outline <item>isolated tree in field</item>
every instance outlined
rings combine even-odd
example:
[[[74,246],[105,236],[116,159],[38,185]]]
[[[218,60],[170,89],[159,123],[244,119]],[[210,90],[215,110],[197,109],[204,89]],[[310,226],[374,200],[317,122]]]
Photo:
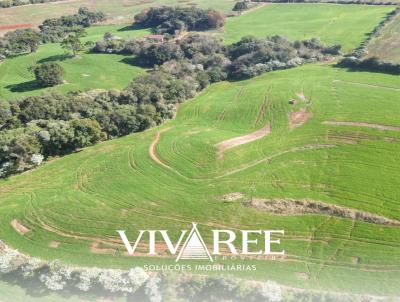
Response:
[[[62,83],[63,81],[64,70],[59,64],[52,62],[45,62],[47,63],[40,64],[35,67],[34,68],[34,74],[37,82],[40,86],[45,87],[49,87],[57,85]]]
[[[61,43],[62,48],[63,48],[67,50],[71,50],[72,51],[74,56],[78,56],[77,55],[83,48],[83,46],[78,36],[76,35],[70,35],[64,39]]]
[[[109,41],[113,39],[114,37],[114,35],[112,33],[108,32],[106,32],[103,37],[104,42],[105,41]]]
[[[233,11],[237,11],[239,14],[243,13],[241,12],[248,9],[248,4],[244,1],[240,1],[242,2],[236,2],[236,4],[234,6]]]
[[[31,29],[20,29],[7,33],[4,38],[8,41],[9,47],[12,52],[16,54],[27,52],[36,52],[41,41],[41,34]]]

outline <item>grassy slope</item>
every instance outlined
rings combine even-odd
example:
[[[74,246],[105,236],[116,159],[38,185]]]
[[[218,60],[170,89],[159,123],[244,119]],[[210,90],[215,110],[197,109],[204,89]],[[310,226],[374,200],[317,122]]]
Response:
[[[400,63],[400,13],[383,31],[380,36],[372,40],[368,46],[368,57],[372,57],[374,56],[386,61],[392,61],[390,62]]]
[[[0,187],[1,239],[33,255],[59,258],[71,263],[124,267],[149,262],[149,259],[122,257],[123,247],[119,247],[118,256],[90,254],[90,240],[78,240],[47,231],[43,227],[43,223],[70,234],[93,237],[114,237],[116,229],[126,228],[131,234],[142,228],[157,229],[166,228],[176,235],[178,230],[188,228],[191,221],[199,222],[205,238],[210,241],[209,226],[239,229],[285,229],[286,235],[282,241],[290,262],[257,261],[258,269],[252,277],[274,279],[290,285],[386,294],[398,293],[397,285],[400,278],[400,229],[323,216],[274,216],[244,207],[237,203],[227,204],[217,201],[223,194],[234,192],[265,198],[310,198],[400,219],[400,192],[396,180],[400,166],[398,159],[400,143],[387,138],[400,139],[399,133],[365,129],[321,125],[326,120],[359,121],[394,125],[399,126],[397,92],[383,87],[400,87],[395,76],[348,72],[328,66],[311,65],[296,69],[271,73],[252,80],[233,83],[224,82],[211,87],[198,97],[182,106],[177,119],[166,124],[160,129],[171,128],[162,134],[156,149],[159,155],[173,170],[165,169],[150,158],[148,149],[159,128],[100,144],[76,154],[47,163],[43,168],[3,181]],[[218,160],[213,145],[219,141],[253,131],[268,122],[272,122],[273,132],[269,137],[231,150],[225,154],[224,160]],[[302,89],[312,102],[310,109],[315,116],[303,126],[290,132],[287,126],[287,112],[293,110],[286,102]],[[333,143],[335,148],[291,152],[224,177],[229,171],[275,154],[301,146]],[[9,222],[16,217],[34,231],[22,237],[12,229]],[[256,115],[266,95],[268,99],[266,115],[255,125]],[[58,249],[49,249],[48,244],[54,240],[62,242]],[[383,88],[358,85],[350,82],[379,85]],[[311,280],[304,280],[299,273],[309,274]]]
[[[385,6],[378,7],[374,6],[341,5],[329,4],[274,4],[269,5],[237,18],[228,19],[225,29],[225,38],[227,43],[235,42],[245,35],[253,35],[261,37],[278,34],[285,36],[291,39],[305,39],[315,37],[320,37],[322,41],[327,44],[334,44],[338,43],[342,45],[344,51],[348,51],[356,47],[365,39],[365,35],[370,32],[393,7]]]
[[[59,44],[46,44],[39,47],[37,53],[19,56],[14,58],[5,60],[0,66],[0,98],[15,98],[24,95],[36,95],[49,90],[64,92],[78,90],[85,90],[97,88],[109,89],[113,88],[120,89],[124,88],[135,76],[143,72],[141,68],[135,67],[129,64],[129,58],[121,55],[99,54],[92,54],[84,51],[79,58],[73,58],[69,57],[65,50],[61,48]],[[66,71],[65,79],[67,83],[50,89],[46,89],[35,87],[34,76],[28,69],[42,60],[51,60],[59,63]],[[125,30],[124,26],[100,26],[87,29],[88,35],[81,41],[96,41],[101,40],[104,32],[111,32],[121,37],[139,37],[149,34],[149,30]]]
[[[44,19],[75,13],[79,7],[84,6],[101,11],[105,12],[108,18],[108,22],[115,24],[130,23],[133,19],[133,15],[150,6],[173,5],[186,5],[193,4],[205,8],[212,8],[220,10],[229,14],[235,2],[234,0],[220,0],[216,1],[208,0],[196,0],[187,2],[176,0],[115,0],[111,1],[107,0],[76,0],[74,1],[64,1],[43,5],[30,5],[4,9],[0,9],[0,27],[4,25],[23,24],[31,24],[35,26],[39,25]],[[2,32],[0,29],[0,36]]]

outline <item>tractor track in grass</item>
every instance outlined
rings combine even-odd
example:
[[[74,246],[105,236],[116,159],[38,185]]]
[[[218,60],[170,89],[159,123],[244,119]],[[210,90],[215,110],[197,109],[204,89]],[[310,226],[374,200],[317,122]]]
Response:
[[[89,236],[77,233],[70,233],[62,230],[47,223],[45,223],[37,216],[36,218],[38,226],[47,231],[62,237],[86,241],[91,243],[89,247],[88,247],[91,253],[100,254],[111,254],[116,255],[120,249],[123,249],[123,245],[119,238],[107,236],[103,237]],[[309,264],[320,264],[324,267],[347,267],[350,269],[358,269],[375,272],[396,272],[400,270],[399,266],[387,265],[368,265],[361,268],[357,265],[346,262],[339,262],[337,261],[291,255],[286,255],[288,257],[276,259],[278,261],[293,262]],[[158,218],[177,221],[182,223],[191,224],[190,220],[181,217],[161,216],[156,213],[149,213],[149,211],[142,209],[130,210],[141,215],[150,215]],[[328,244],[329,240],[336,239],[344,240],[346,242],[362,242],[368,244],[378,244],[378,242],[366,240],[360,240],[356,238],[349,239],[348,237],[344,238],[340,237],[328,236],[324,241],[324,238],[315,239],[314,241]],[[222,224],[210,222],[198,223],[205,226],[239,230],[239,227],[234,227]],[[139,242],[137,256],[138,257],[148,256],[144,250],[148,249],[148,244]],[[310,241],[309,236],[292,236],[288,235],[284,237],[288,240],[304,241],[302,240]],[[164,243],[157,242],[157,247],[161,250],[167,251]],[[164,253],[154,257],[158,258],[165,258],[169,256]],[[387,246],[388,242],[381,242]],[[106,245],[105,247],[99,246],[102,244]],[[268,258],[258,260],[270,260]],[[124,256],[130,256],[125,253]],[[30,196],[29,200],[34,197]]]
[[[203,179],[198,179],[190,178],[182,174],[178,171],[172,167],[163,162],[159,157],[156,150],[157,143],[159,142],[162,133],[163,133],[171,129],[173,127],[169,127],[158,131],[155,136],[149,148],[148,152],[151,159],[161,166],[167,169],[181,177],[192,180],[201,180]]]
[[[365,122],[360,122],[340,121],[326,121],[322,123],[326,125],[342,126],[346,126],[363,127],[367,128],[376,129],[384,131],[393,131],[400,132],[400,126],[383,125]]]
[[[239,98],[243,95],[245,87],[241,87],[235,94],[233,98],[232,102],[235,102],[241,99]],[[219,122],[223,122],[225,120],[226,112],[227,111],[226,108],[223,108],[223,109],[219,115],[218,114],[217,121]]]
[[[400,88],[387,86],[378,85],[363,83],[359,82],[345,81],[337,79],[335,80],[333,80],[333,82],[337,82],[346,84],[353,85],[361,86],[373,88],[384,89],[395,91],[400,91]]]
[[[263,119],[265,115],[265,109],[268,103],[269,103],[268,96],[269,95],[265,95],[264,99],[258,111],[258,113],[255,121],[254,126],[257,126]]]
[[[310,150],[318,150],[337,147],[335,146],[337,145],[325,144],[310,144],[312,145],[307,145],[299,147],[295,147],[291,149],[283,151],[256,161],[249,163],[248,163],[237,168],[215,177],[215,179],[217,179],[232,175],[253,167],[262,163],[264,163],[283,155],[294,152],[300,152]]]

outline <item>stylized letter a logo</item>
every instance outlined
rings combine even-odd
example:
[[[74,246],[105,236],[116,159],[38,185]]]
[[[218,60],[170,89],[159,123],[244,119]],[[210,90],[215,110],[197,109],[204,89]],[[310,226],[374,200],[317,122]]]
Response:
[[[181,259],[190,259],[194,260],[201,259],[207,259],[212,262],[213,260],[200,234],[197,228],[197,224],[192,222],[193,226],[176,260],[177,262]]]

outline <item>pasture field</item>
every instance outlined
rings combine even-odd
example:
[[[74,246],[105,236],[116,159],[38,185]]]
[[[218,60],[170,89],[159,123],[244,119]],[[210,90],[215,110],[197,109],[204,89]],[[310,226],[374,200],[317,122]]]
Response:
[[[124,88],[134,77],[143,72],[143,70],[130,64],[128,56],[112,54],[94,54],[87,51],[82,52],[77,58],[71,57],[69,53],[61,47],[58,43],[41,45],[36,53],[9,58],[0,64],[0,98],[4,99],[15,98],[25,95],[37,95],[43,93],[43,91],[51,91],[66,92],[70,91],[94,89],[98,88],[107,89],[115,88],[120,89]],[[65,83],[52,88],[40,88],[35,85],[35,78],[33,74],[29,69],[37,64],[46,61],[51,61],[58,62],[65,70]],[[118,36],[126,38],[131,38],[144,36],[149,34],[149,30],[130,30],[128,26],[114,25],[96,26],[87,29],[88,35],[81,39],[83,43],[87,41],[97,41],[101,40],[105,32],[110,32]]]
[[[400,14],[398,14],[383,30],[381,34],[370,42],[367,49],[368,51],[368,57],[377,57],[385,61],[400,63]]]
[[[206,242],[210,242],[210,228],[243,229],[285,229],[282,245],[288,255],[282,260],[247,260],[257,265],[257,272],[251,272],[251,278],[275,280],[290,286],[390,295],[399,294],[400,268],[400,227],[365,221],[359,218],[343,218],[326,214],[308,214],[294,212],[290,215],[275,215],[253,206],[245,206],[241,201],[278,199],[312,200],[340,206],[351,211],[362,211],[398,222],[400,218],[400,190],[397,179],[400,166],[400,123],[398,117],[400,84],[396,76],[362,72],[351,72],[328,65],[318,64],[270,73],[250,80],[215,84],[180,107],[177,118],[158,128],[103,143],[68,156],[45,163],[41,168],[0,182],[0,237],[13,247],[31,255],[81,265],[128,267],[150,263],[174,262],[174,258],[126,257],[115,230],[124,229],[133,236],[141,229],[168,229],[175,240],[181,229],[189,229],[192,221],[197,221]],[[221,155],[216,146],[220,142],[255,132],[268,124],[272,132],[263,138],[228,149]],[[10,224],[15,219],[30,231],[21,236]],[[233,193],[242,193],[242,199],[223,203],[223,197]],[[145,253],[147,245],[140,245],[139,249]],[[297,101],[294,106],[287,102],[292,99]],[[238,276],[247,276],[247,272],[238,272]]]
[[[62,92],[100,88],[107,89],[115,88],[120,89],[124,88],[134,76],[143,72],[140,68],[130,65],[129,57],[119,55],[82,53],[80,58],[69,58],[59,44],[46,44],[39,47],[38,53],[15,57],[4,61],[0,66],[0,99],[15,98],[26,95],[37,95],[52,90]],[[323,42],[329,44],[341,43],[345,52],[355,47],[365,38],[365,34],[375,26],[392,7],[357,6],[351,5],[309,4],[293,4],[289,5],[275,4],[261,7],[240,16],[228,19],[223,36],[227,42],[232,42],[243,36],[250,34],[261,36],[276,34],[281,34],[291,39],[304,39],[314,37],[320,37]],[[66,71],[65,84],[52,88],[43,88],[35,87],[34,76],[28,69],[37,63],[46,61],[55,61],[60,63]],[[131,38],[144,36],[150,33],[150,30],[133,30],[128,24],[120,25],[94,26],[87,29],[88,34],[82,41],[97,41],[101,40],[105,32],[110,32],[123,38]],[[350,27],[352,34],[348,33]]]
[[[323,43],[330,45],[335,44],[342,44],[342,49],[346,52],[359,46],[366,36],[384,17],[384,16],[395,8],[394,6],[339,5],[333,4],[270,4],[236,18],[229,18],[225,27],[224,37],[228,44],[238,41],[242,37],[248,35],[254,35],[260,37],[264,37],[277,34],[282,35],[290,39],[306,39],[314,37],[319,37]]]
[[[208,0],[129,0],[115,0],[111,1],[107,0],[67,0],[50,3],[22,6],[7,8],[0,8],[0,36],[8,30],[2,30],[2,26],[6,26],[24,24],[30,27],[35,27],[39,25],[46,19],[76,13],[80,6],[85,6],[93,10],[102,11],[107,14],[107,22],[113,24],[123,24],[133,22],[133,16],[142,10],[149,7],[154,6],[168,5],[173,6],[177,5],[182,6],[186,5],[191,6],[198,6],[204,8],[213,8],[230,14],[236,0],[220,0],[216,1]]]

